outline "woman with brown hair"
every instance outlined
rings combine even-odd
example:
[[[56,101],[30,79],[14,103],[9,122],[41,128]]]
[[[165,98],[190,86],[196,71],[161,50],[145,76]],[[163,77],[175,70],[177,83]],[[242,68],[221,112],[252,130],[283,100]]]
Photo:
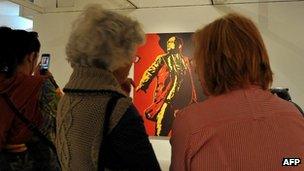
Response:
[[[198,74],[203,88],[208,97],[204,102],[192,105],[179,112],[174,122],[171,141],[172,147],[172,159],[171,170],[282,170],[283,158],[293,157],[304,158],[304,119],[294,105],[273,95],[269,91],[273,78],[266,49],[259,31],[252,21],[245,17],[235,14],[229,14],[211,23],[195,33],[195,56],[196,70]],[[299,165],[297,169],[304,168],[304,165]]]

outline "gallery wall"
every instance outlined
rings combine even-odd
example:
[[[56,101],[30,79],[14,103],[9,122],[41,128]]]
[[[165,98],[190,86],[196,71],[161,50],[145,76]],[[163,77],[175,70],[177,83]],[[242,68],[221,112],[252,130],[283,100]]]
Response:
[[[300,2],[290,2],[235,4],[216,6],[183,7],[167,8],[150,8],[134,10],[120,11],[137,19],[141,22],[146,33],[190,32],[192,32],[219,17],[230,12],[237,12],[246,15],[256,22],[261,32],[268,50],[273,71],[274,71],[274,86],[289,87],[294,101],[298,103],[300,106],[304,107],[304,78],[303,74],[304,58],[304,37],[302,32],[304,29],[304,1]],[[48,52],[52,54],[51,71],[61,87],[65,85],[72,71],[68,63],[66,62],[65,47],[70,31],[72,22],[80,12],[61,12],[59,13],[50,13],[39,15],[34,18],[34,30],[39,32],[41,43],[42,41],[42,52]],[[169,144],[167,141],[166,144],[153,144],[158,151],[158,158],[168,162],[164,167],[166,171],[170,158],[168,148]]]
[[[302,75],[302,67],[304,63],[304,38],[301,33],[304,29],[304,25],[303,21],[304,15],[304,2],[282,2],[278,3],[265,3],[259,4],[255,3],[249,4],[239,4],[216,6],[185,7],[167,8],[152,8],[129,11],[121,11],[139,20],[143,25],[145,32],[150,33],[185,32],[190,32],[194,31],[198,28],[203,26],[220,16],[229,12],[239,12],[249,17],[255,21],[260,29],[268,50],[274,74],[274,86],[278,86],[289,87],[294,100],[302,106],[304,106],[304,78]],[[65,47],[70,31],[72,21],[79,15],[79,12],[68,12],[64,13],[50,13],[39,15],[34,18],[34,30],[38,31],[42,45],[42,52],[49,52],[53,55],[51,69],[60,86],[64,86],[68,79],[71,72],[71,68],[65,59]]]

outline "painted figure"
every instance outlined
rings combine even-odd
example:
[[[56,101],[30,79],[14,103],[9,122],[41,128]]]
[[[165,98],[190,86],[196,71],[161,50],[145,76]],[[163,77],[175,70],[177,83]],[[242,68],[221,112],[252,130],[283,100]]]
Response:
[[[182,40],[176,36],[168,38],[166,53],[158,56],[149,68],[145,71],[137,88],[136,87],[136,92],[141,90],[145,92],[150,87],[150,83],[156,78],[156,87],[154,91],[153,99],[153,103],[145,110],[145,114],[146,118],[152,121],[156,122],[155,135],[158,136],[168,136],[170,132],[175,113],[180,109],[192,103],[197,102],[197,98],[192,75],[190,61],[188,57],[183,56],[182,51],[183,44]]]

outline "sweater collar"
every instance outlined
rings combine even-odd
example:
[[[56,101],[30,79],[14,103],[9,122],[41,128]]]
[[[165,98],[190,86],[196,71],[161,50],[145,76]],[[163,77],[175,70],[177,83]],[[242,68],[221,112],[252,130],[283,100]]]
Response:
[[[91,90],[110,90],[126,95],[126,93],[121,89],[120,85],[115,77],[112,72],[102,69],[97,68],[81,67],[76,67],[72,68],[74,69],[72,74],[70,77],[69,81],[64,88],[68,89],[72,89]]]

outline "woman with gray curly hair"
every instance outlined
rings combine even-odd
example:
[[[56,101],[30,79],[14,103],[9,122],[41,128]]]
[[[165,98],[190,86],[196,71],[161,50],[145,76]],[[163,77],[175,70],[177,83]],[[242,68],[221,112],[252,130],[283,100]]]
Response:
[[[103,9],[100,5],[90,5],[85,10],[76,20],[73,25],[72,31],[66,49],[67,59],[73,68],[73,72],[68,83],[64,89],[65,94],[59,104],[58,108],[57,131],[56,145],[61,165],[63,170],[103,170],[106,168],[112,170],[160,170],[160,168],[151,145],[148,139],[142,120],[132,102],[132,101],[122,89],[121,85],[126,81],[137,46],[144,42],[144,34],[138,22],[120,14]]]

